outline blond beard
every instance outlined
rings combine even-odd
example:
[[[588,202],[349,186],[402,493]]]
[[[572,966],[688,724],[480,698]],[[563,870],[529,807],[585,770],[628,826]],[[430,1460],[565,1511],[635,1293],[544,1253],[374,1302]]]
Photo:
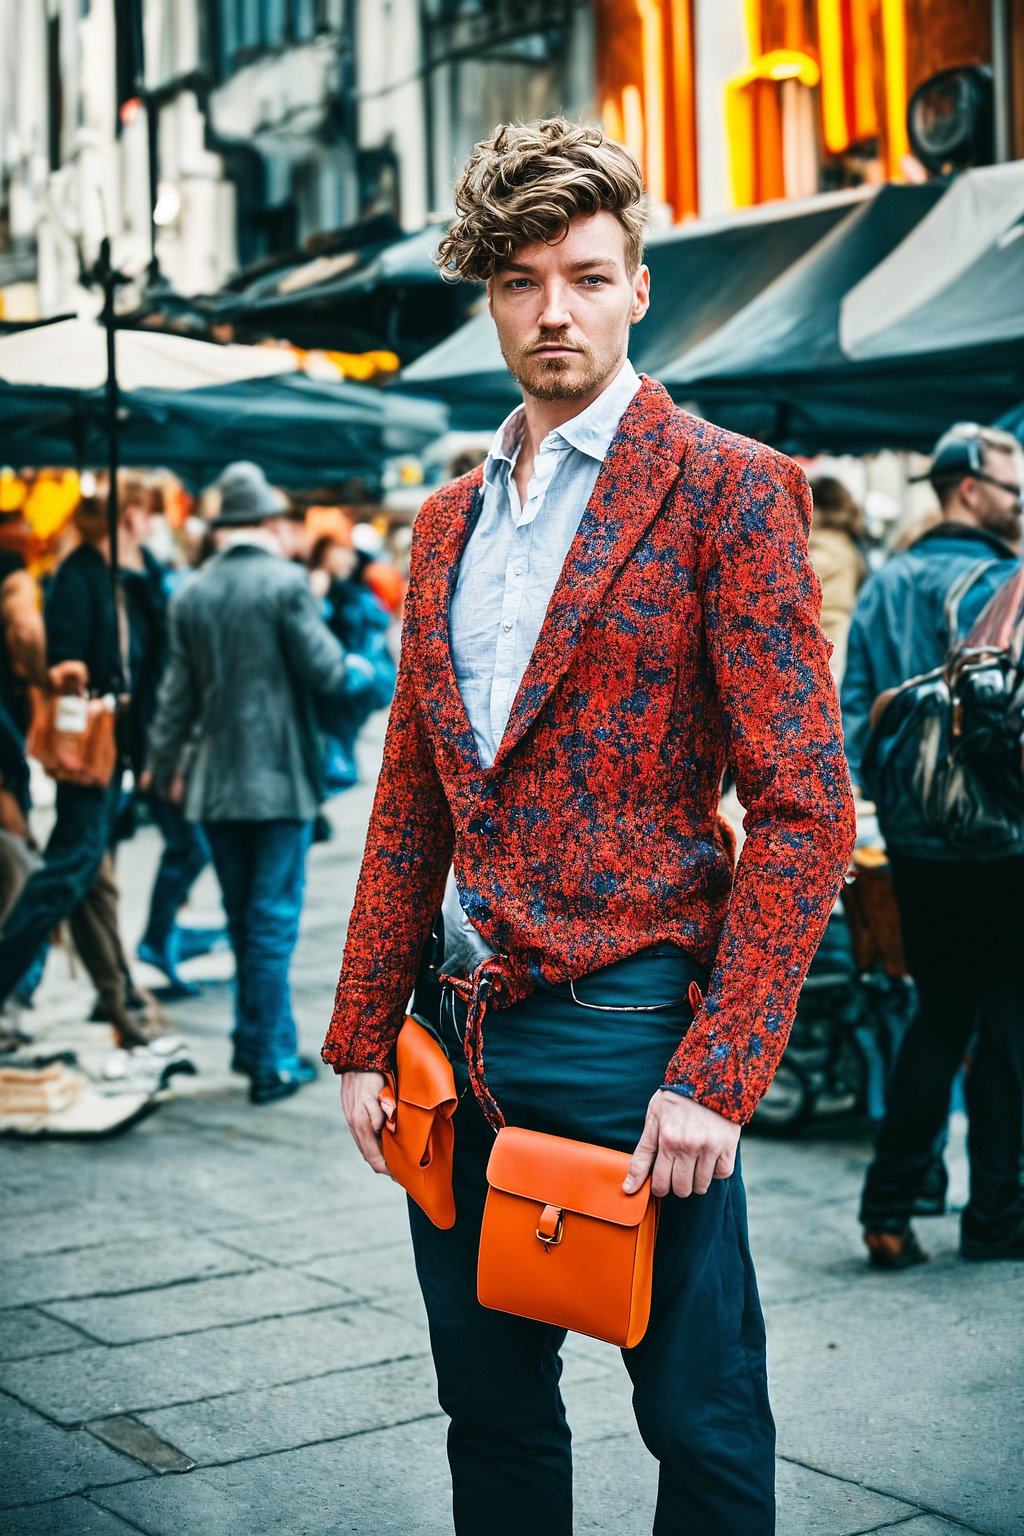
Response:
[[[542,401],[571,400],[590,395],[605,376],[591,351],[587,349],[576,352],[572,358],[538,358],[528,349],[507,347],[501,342],[502,355],[512,376],[525,392]],[[587,365],[585,374],[570,382],[562,377],[577,364],[577,359]]]

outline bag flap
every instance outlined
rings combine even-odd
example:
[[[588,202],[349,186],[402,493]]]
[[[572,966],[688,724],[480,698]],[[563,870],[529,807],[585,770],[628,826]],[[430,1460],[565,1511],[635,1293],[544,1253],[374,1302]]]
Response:
[[[621,1188],[629,1168],[630,1154],[517,1127],[504,1127],[499,1131],[488,1162],[487,1179],[491,1187],[510,1194],[624,1226],[637,1226],[643,1219],[651,1200],[650,1179],[634,1195],[626,1195]]]
[[[407,1016],[398,1037],[396,1048],[396,1072],[398,1097],[402,1101],[427,1110],[449,1103],[454,1107],[457,1098],[452,1067],[442,1047],[430,1033],[414,1019]]]

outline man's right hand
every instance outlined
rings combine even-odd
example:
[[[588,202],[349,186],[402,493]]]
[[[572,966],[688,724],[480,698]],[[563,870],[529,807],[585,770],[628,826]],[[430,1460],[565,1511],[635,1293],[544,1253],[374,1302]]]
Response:
[[[381,1102],[381,1096],[386,1084],[385,1075],[376,1071],[353,1071],[341,1073],[341,1100],[344,1114],[351,1133],[364,1159],[376,1173],[389,1174],[381,1149],[381,1134],[387,1117]]]

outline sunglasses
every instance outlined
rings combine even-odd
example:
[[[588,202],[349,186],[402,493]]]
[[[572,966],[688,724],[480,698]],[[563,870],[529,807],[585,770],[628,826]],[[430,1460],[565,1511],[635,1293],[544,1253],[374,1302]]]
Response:
[[[1024,504],[1024,486],[1018,483],[1006,482],[982,472],[974,472],[970,477],[1003,490],[1016,497],[1018,501]]]

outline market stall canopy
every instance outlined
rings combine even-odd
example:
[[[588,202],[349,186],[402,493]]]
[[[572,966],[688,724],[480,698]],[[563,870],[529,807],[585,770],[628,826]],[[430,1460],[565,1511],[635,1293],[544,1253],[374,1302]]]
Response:
[[[117,332],[116,346],[118,382],[123,390],[153,387],[170,390],[186,390],[296,371],[296,360],[288,350],[264,347],[218,346],[188,338],[157,332],[126,330]],[[0,380],[11,385],[43,386],[69,390],[91,390],[103,388],[107,374],[107,340],[105,328],[93,320],[72,319],[37,327],[0,338]]]
[[[660,378],[675,395],[688,391],[703,399],[703,386],[742,380],[756,390],[760,381],[842,365],[846,360],[839,343],[839,309],[846,293],[896,247],[943,195],[942,183],[909,186],[885,185],[709,335],[674,358],[663,370]]]
[[[168,467],[194,488],[213,478],[231,460],[250,457],[261,464],[272,481],[293,487],[357,477],[375,489],[386,458],[419,452],[444,431],[448,414],[438,403],[354,384],[313,380],[296,373],[292,355],[272,349],[218,346],[163,334],[118,331],[116,341],[120,394],[118,435],[121,463]],[[63,324],[0,340],[0,459],[15,466],[68,464],[80,468],[105,466],[108,454],[104,393],[106,354],[103,328],[84,322],[67,323],[80,328],[66,334],[82,343],[80,350],[52,344]],[[93,332],[98,332],[103,368],[92,353]]]
[[[849,220],[868,194],[857,190],[793,202],[768,204],[719,219],[694,222],[650,237],[645,255],[651,274],[653,310],[634,330],[629,351],[636,367],[660,379],[663,365],[704,338],[835,227]],[[491,317],[484,311],[402,372],[399,387],[433,394],[452,405],[454,427],[466,430],[494,429],[522,397],[504,365]]]
[[[232,459],[250,459],[259,463],[272,483],[295,488],[359,477],[371,493],[376,491],[386,459],[419,453],[447,429],[447,410],[439,403],[359,384],[315,380],[296,375],[178,393],[142,389],[127,397],[128,417],[120,436],[123,462],[167,466],[192,488],[211,481]]]
[[[907,358],[964,348],[1000,345],[1024,339],[1024,161],[1013,162],[964,172],[894,251],[848,292],[842,301],[839,332],[842,349],[852,359]]]
[[[1024,350],[1017,342],[934,352],[852,360],[840,345],[839,323],[843,298],[912,233],[947,194],[944,182],[918,186],[888,185],[705,341],[676,361],[662,376],[677,400],[726,427],[756,437],[791,453],[868,452],[890,447],[927,451],[951,421],[964,418],[992,421],[1024,394]],[[904,269],[903,282],[915,283],[913,271]]]
[[[433,226],[386,244],[322,253],[288,268],[259,277],[241,291],[223,296],[217,308],[217,321],[230,323],[239,333],[271,334],[308,349],[360,352],[392,349],[404,363],[413,360],[463,323],[470,308],[482,298],[481,285],[444,282],[434,259],[444,225]]]

